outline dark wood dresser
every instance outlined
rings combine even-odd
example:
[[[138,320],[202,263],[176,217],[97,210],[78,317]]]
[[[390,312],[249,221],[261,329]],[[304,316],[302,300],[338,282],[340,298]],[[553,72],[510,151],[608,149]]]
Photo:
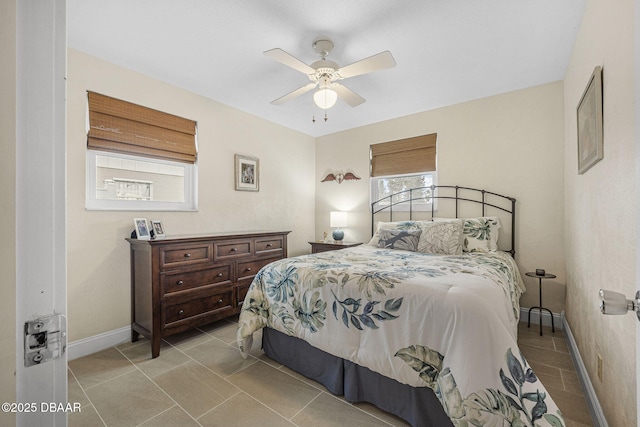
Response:
[[[287,257],[287,236],[289,231],[247,232],[185,236],[172,236],[164,239],[148,240],[126,239],[130,244],[131,270],[132,342],[137,341],[140,334],[151,340],[153,359],[160,354],[161,338],[240,313],[242,303],[255,274],[264,266],[274,261]]]

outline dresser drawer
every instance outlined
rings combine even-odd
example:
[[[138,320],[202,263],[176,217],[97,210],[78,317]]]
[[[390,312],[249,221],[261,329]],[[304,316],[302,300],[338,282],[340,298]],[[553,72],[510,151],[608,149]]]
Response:
[[[160,250],[160,268],[163,269],[185,266],[201,263],[213,262],[213,244],[209,243],[204,243],[200,244],[173,245]]]
[[[164,310],[164,324],[168,325],[172,323],[189,319],[190,317],[213,312],[220,310],[231,309],[232,305],[232,289],[228,288],[225,292],[206,296],[173,305],[167,305]]]
[[[219,260],[227,259],[251,255],[251,240],[238,240],[231,242],[217,242],[214,244],[215,248],[215,258]]]
[[[281,257],[284,251],[284,244],[283,239],[280,235],[276,237],[261,239],[256,239],[255,244],[255,255],[260,256],[269,255],[267,256]]]
[[[215,284],[230,283],[231,277],[231,265],[224,265],[196,271],[183,272],[167,274],[163,274],[161,278],[162,290],[164,294],[182,291],[210,284]]]
[[[242,262],[237,264],[237,278],[238,280],[250,278],[254,276],[261,268],[270,263],[276,259],[263,259],[261,260],[255,260],[246,262]]]

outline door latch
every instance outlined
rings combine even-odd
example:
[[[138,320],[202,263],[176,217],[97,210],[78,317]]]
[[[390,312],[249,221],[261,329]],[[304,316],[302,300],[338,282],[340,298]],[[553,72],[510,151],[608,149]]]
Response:
[[[46,362],[62,356],[66,350],[66,320],[64,316],[60,315],[51,315],[25,322],[24,329],[24,366],[27,367]]]
[[[600,310],[603,314],[614,315],[618,315],[625,314],[629,311],[634,311],[640,322],[640,291],[636,291],[635,300],[627,299],[625,295],[617,292],[601,289],[599,292],[600,300],[599,307],[600,305]]]

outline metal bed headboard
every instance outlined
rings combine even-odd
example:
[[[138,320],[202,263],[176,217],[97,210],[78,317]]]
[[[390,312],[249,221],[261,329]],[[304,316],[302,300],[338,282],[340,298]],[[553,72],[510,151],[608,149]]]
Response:
[[[415,202],[425,199],[421,194],[424,190],[431,189],[431,219],[435,218],[436,209],[434,201],[445,200],[453,200],[455,207],[455,218],[459,218],[459,213],[461,209],[460,203],[478,204],[481,208],[481,216],[489,216],[486,212],[487,208],[497,209],[510,215],[511,233],[511,246],[508,252],[515,257],[515,236],[516,200],[515,198],[480,189],[458,186],[433,185],[401,191],[385,197],[371,203],[371,218],[372,236],[375,231],[375,215],[381,212],[388,211],[389,215],[389,221],[393,221],[394,206],[402,205],[409,206],[408,210],[409,220],[413,220],[415,211]],[[409,198],[405,200],[392,201],[400,195],[406,195],[408,192]],[[505,202],[503,206],[500,206],[490,198],[496,198],[496,200]],[[467,193],[477,196],[479,197],[475,199],[469,197]],[[463,197],[460,192],[465,192]],[[448,191],[448,194],[440,194]]]

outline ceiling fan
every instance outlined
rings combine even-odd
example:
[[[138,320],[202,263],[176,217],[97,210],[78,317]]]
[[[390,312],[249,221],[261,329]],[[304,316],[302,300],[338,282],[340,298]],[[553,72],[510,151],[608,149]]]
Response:
[[[301,61],[278,47],[264,52],[265,55],[279,62],[307,75],[311,82],[271,102],[274,105],[281,105],[318,87],[318,89],[314,94],[314,101],[320,108],[327,109],[331,108],[339,97],[352,107],[362,104],[365,99],[343,85],[339,81],[348,78],[394,67],[396,63],[390,51],[385,51],[340,68],[336,62],[326,59],[334,46],[333,42],[327,38],[319,38],[312,43],[312,47],[321,59],[309,65]]]

